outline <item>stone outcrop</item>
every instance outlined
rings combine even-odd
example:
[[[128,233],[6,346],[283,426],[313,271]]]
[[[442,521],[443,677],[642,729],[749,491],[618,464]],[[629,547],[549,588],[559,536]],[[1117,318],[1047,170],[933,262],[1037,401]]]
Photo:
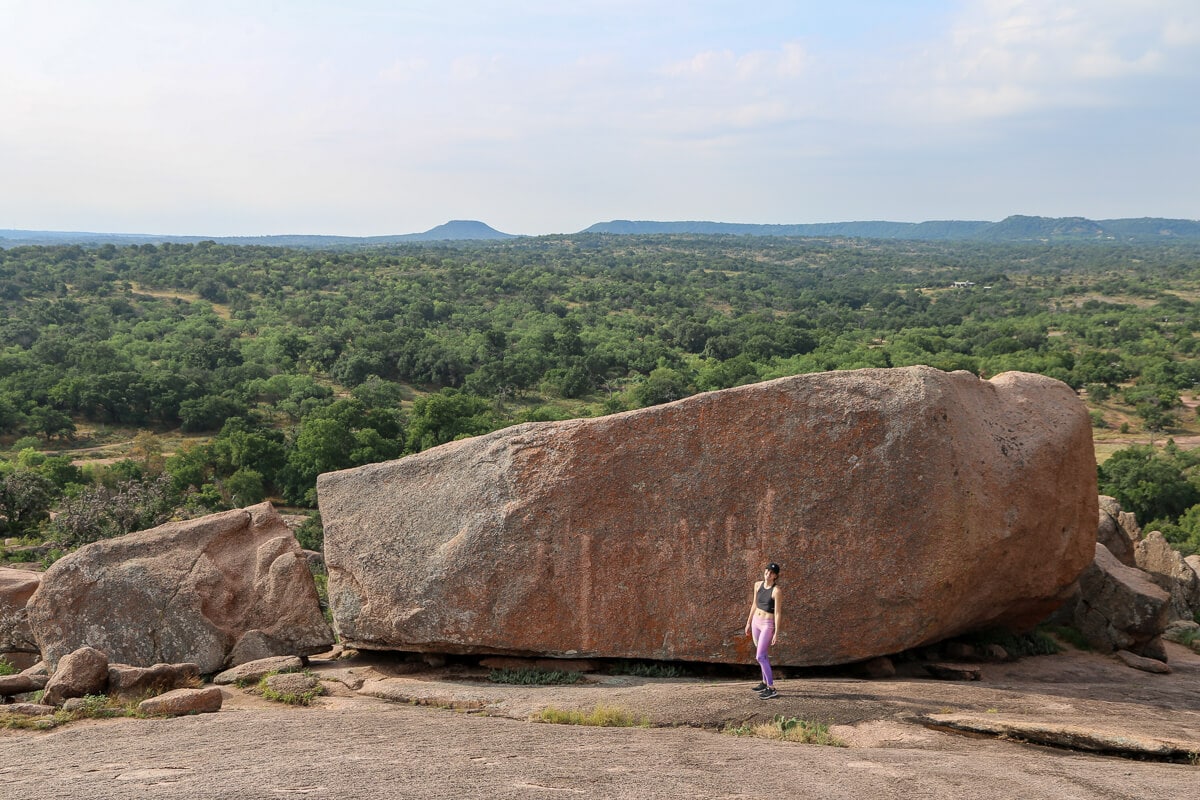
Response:
[[[0,653],[18,652],[27,653],[37,653],[38,649],[29,624],[27,614],[27,604],[40,584],[41,574],[32,571],[0,567]]]
[[[1094,648],[1104,652],[1128,650],[1140,655],[1153,657],[1161,652],[1160,637],[1166,627],[1169,615],[1170,595],[1150,580],[1149,576],[1142,570],[1122,564],[1106,547],[1098,543],[1095,547],[1095,559],[1080,578],[1080,590],[1075,602],[1073,622]]]
[[[293,534],[268,502],[253,507],[175,523],[86,546],[62,558],[49,569],[28,605],[29,621],[44,658],[53,666],[64,654],[86,644],[106,652],[113,661],[136,666],[149,666],[160,663],[195,663],[203,675],[261,655],[308,655],[329,649],[333,636],[321,613],[313,579]]]
[[[915,367],[803,375],[689,398],[671,404],[595,419],[528,424],[442,446],[401,460],[319,476],[318,491],[334,624],[348,647],[451,652],[743,662],[753,659],[744,629],[751,586],[768,559],[782,563],[783,633],[772,660],[791,665],[846,663],[900,651],[991,625],[1032,626],[1066,598],[1080,572],[1092,561],[1098,510],[1094,454],[1087,411],[1067,385],[1041,376],[1010,372],[986,382],[968,373]]]
[[[1169,614],[1171,620],[1192,620],[1194,612],[1200,609],[1200,577],[1183,556],[1170,545],[1160,531],[1152,531],[1135,544],[1134,553],[1137,566],[1149,575],[1150,579],[1169,594],[1171,599]]]
[[[90,647],[83,647],[63,656],[59,661],[57,668],[46,684],[42,700],[44,704],[58,706],[69,698],[103,694],[106,690],[108,677],[108,657],[102,652]]]
[[[1105,546],[1119,561],[1127,566],[1136,566],[1135,547],[1142,535],[1135,516],[1130,512],[1125,512],[1116,498],[1101,495],[1099,499],[1099,523],[1097,531],[1097,541]]]

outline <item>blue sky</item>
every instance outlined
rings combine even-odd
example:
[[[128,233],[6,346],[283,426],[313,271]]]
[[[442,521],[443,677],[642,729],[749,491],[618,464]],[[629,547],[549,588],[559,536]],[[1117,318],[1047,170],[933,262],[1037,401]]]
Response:
[[[853,220],[999,219],[1014,213],[1095,218],[1154,216],[1200,219],[1200,3],[1195,0],[933,0],[751,3],[516,0],[512,2],[232,2],[0,0],[0,228],[220,235],[311,233],[362,235],[419,232],[451,219],[480,219],[507,233],[568,233],[610,218],[790,223]]]

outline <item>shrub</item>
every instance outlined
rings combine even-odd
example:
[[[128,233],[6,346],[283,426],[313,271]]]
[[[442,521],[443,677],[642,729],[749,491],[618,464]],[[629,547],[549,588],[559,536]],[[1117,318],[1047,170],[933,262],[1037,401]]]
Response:
[[[611,674],[629,675],[637,677],[660,678],[675,678],[688,676],[687,671],[674,665],[657,662],[622,662],[613,666],[610,670]]]
[[[786,718],[778,714],[771,721],[754,725],[746,724],[724,730],[725,734],[737,736],[751,736],[791,742],[841,747],[847,746],[844,742],[832,735],[827,724],[792,717]]]
[[[1062,649],[1044,629],[1040,628],[1030,632],[1018,634],[1002,629],[998,629],[980,632],[967,637],[962,637],[964,641],[977,647],[985,647],[992,644],[996,644],[1004,648],[1010,656],[1021,657],[1056,654]]]
[[[0,676],[11,675],[18,673],[16,667],[4,657],[0,657]]]
[[[534,669],[494,669],[489,672],[488,680],[495,683],[522,685],[564,685],[578,683],[582,678],[581,673],[572,671],[550,671]]]

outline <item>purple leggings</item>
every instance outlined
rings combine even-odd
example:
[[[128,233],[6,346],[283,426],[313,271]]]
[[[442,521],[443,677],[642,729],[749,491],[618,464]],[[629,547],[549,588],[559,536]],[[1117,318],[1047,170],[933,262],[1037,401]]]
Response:
[[[773,618],[756,617],[752,621],[752,637],[756,647],[756,660],[760,664],[764,683],[773,687],[773,675],[768,656],[768,648],[774,635],[775,625]]]

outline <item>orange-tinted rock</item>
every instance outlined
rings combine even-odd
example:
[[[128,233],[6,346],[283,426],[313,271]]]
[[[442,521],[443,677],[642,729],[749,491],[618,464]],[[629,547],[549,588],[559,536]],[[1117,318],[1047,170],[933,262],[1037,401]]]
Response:
[[[177,689],[143,701],[138,706],[138,712],[154,716],[180,716],[190,714],[218,712],[223,704],[223,695],[220,687],[206,687],[204,688],[187,688]]]
[[[671,404],[595,419],[521,425],[391,462],[323,475],[318,480],[332,611],[344,643],[353,647],[503,654],[751,662],[750,641],[743,633],[753,583],[767,560],[781,562],[782,622],[773,662],[796,665],[856,662],[997,624],[1032,626],[1065,598],[1079,574],[1093,559],[1098,514],[1095,464],[1088,413],[1066,384],[1039,376],[1011,372],[984,382],[973,375],[916,367],[805,375],[691,397]]]
[[[238,663],[238,656],[307,655],[325,651],[332,643],[332,634],[321,613],[316,588],[299,544],[269,503],[264,504],[177,523],[90,544],[59,560],[48,570],[28,606],[29,620],[44,657],[52,666],[64,654],[86,644],[106,652],[113,661],[134,666],[193,663],[205,675]]]

